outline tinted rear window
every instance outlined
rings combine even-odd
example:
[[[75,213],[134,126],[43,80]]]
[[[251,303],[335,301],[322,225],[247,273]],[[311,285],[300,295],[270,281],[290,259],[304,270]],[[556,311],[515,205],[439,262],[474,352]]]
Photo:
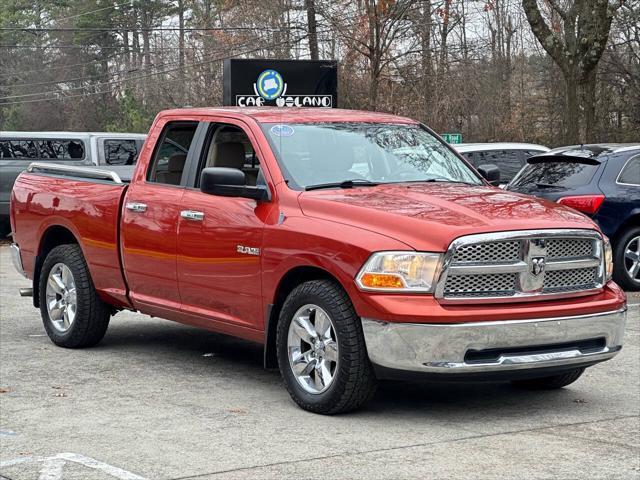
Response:
[[[0,140],[0,158],[6,159],[25,160],[29,161],[39,159],[74,160],[81,160],[85,158],[85,150],[83,140],[73,139],[11,139],[9,140]]]
[[[38,140],[37,142],[40,153],[40,158],[46,159],[77,160],[84,159],[85,155],[84,146],[82,140],[62,139],[53,139],[49,140]]]
[[[140,148],[142,145],[142,141],[131,139],[106,139],[104,142],[104,147],[105,163],[109,165],[132,165],[136,163],[139,153]]]
[[[526,187],[534,188],[539,184],[547,186],[552,185],[559,187],[572,188],[588,184],[592,179],[599,167],[599,164],[591,164],[575,162],[559,161],[551,161],[538,162],[527,164],[517,176],[513,180],[510,185],[511,188]]]
[[[31,140],[0,140],[0,158],[7,159],[22,159],[29,160],[38,158],[38,151],[35,142]]]

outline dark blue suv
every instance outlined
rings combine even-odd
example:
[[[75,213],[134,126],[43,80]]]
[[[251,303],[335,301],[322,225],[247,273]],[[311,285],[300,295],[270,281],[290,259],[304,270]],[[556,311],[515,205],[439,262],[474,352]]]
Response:
[[[534,195],[561,203],[579,210],[594,219],[611,241],[614,254],[614,278],[619,285],[628,290],[640,291],[640,144],[627,145],[617,144],[595,144],[591,145],[564,147],[528,159],[527,163],[507,186],[507,190]]]

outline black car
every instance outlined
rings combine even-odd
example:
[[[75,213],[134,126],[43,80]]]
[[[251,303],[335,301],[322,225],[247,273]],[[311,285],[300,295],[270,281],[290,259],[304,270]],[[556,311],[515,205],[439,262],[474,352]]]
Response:
[[[559,202],[583,212],[595,220],[611,241],[614,255],[614,278],[624,289],[640,291],[640,144],[627,145],[613,144],[595,144],[560,148],[528,159],[527,163],[506,188],[511,191],[529,194]]]

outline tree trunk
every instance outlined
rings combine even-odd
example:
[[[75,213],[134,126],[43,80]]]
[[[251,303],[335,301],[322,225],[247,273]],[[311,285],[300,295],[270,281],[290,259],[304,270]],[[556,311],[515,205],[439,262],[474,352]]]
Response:
[[[317,31],[317,24],[316,15],[315,0],[306,0],[307,19],[308,33],[308,41],[309,45],[310,57],[313,60],[318,60],[319,58],[318,42]]]
[[[421,119],[428,124],[430,120],[430,114],[433,84],[432,74],[433,76],[431,46],[431,29],[432,25],[431,8],[431,1],[427,0],[424,5],[421,17],[421,56],[422,96],[423,102]]]
[[[568,145],[573,145],[581,143],[580,141],[579,128],[579,102],[577,85],[577,81],[575,75],[565,75],[566,95],[565,124],[565,130],[564,143]]]
[[[178,47],[179,49],[179,72],[180,84],[179,91],[177,94],[177,100],[182,107],[188,97],[187,87],[188,88],[185,78],[185,35],[184,29],[185,25],[184,18],[184,4],[183,0],[178,0],[178,9],[179,31]]]
[[[586,79],[580,82],[579,86],[581,95],[581,101],[584,114],[584,130],[583,143],[593,143],[597,141],[596,134],[596,96],[596,70],[593,70]]]

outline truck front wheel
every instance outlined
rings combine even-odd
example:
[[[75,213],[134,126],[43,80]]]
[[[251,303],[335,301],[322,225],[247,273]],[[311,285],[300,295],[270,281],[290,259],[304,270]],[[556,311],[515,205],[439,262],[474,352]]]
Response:
[[[346,293],[331,280],[316,280],[303,283],[295,288],[287,298],[280,313],[277,331],[277,350],[279,367],[287,389],[294,401],[303,409],[320,414],[336,414],[356,409],[369,400],[375,391],[377,382],[367,352],[360,321]]]
[[[56,246],[48,254],[43,264],[39,281],[40,303],[41,314],[46,332],[53,343],[59,346],[69,348],[80,348],[93,346],[101,340],[106,332],[110,318],[110,308],[98,296],[92,281],[85,259],[79,246],[75,244]]]
[[[512,385],[519,388],[531,390],[549,390],[562,388],[576,381],[584,372],[585,368],[576,368],[565,373],[546,377],[512,381]]]

